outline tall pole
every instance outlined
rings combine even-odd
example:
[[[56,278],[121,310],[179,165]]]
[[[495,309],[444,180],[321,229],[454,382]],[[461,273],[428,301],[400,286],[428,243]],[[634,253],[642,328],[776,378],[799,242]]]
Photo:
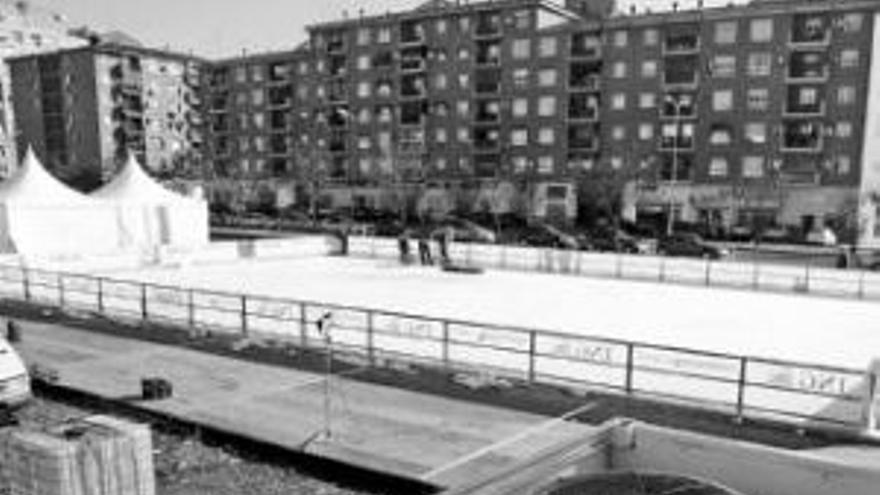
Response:
[[[680,102],[671,98],[668,99],[672,103],[675,110],[674,118],[675,128],[675,135],[673,139],[672,162],[672,167],[669,188],[669,196],[667,218],[666,235],[671,236],[674,230],[674,213],[675,193],[678,168],[678,152],[679,136],[681,131],[680,118]]]
[[[325,440],[330,439],[332,435],[331,424],[331,387],[333,351],[331,333],[332,313],[326,312],[315,322],[319,333],[323,335],[325,346],[325,375],[324,386],[323,409],[323,430],[322,435]]]

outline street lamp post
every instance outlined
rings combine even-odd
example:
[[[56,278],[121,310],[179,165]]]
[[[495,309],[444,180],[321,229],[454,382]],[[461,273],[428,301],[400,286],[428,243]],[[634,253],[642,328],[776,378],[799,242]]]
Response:
[[[678,155],[679,137],[681,133],[681,102],[668,94],[665,101],[675,109],[674,117],[675,133],[673,138],[672,159],[672,166],[669,184],[666,235],[671,236],[674,230],[674,224],[675,190],[677,185],[678,163]]]

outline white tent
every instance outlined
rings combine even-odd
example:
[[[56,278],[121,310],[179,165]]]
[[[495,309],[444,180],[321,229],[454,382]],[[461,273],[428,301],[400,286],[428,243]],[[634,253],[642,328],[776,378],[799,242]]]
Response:
[[[208,203],[202,199],[186,197],[168,190],[149,177],[131,155],[123,168],[114,179],[90,195],[94,198],[110,202],[115,206],[117,228],[120,233],[118,246],[122,249],[137,249],[151,251],[160,246],[189,247],[203,246],[209,242],[208,225]]]
[[[65,256],[113,252],[118,244],[118,234],[115,228],[114,212],[108,206],[74,190],[69,188],[51,175],[29,150],[20,168],[8,179],[0,184],[0,252],[32,256]]]

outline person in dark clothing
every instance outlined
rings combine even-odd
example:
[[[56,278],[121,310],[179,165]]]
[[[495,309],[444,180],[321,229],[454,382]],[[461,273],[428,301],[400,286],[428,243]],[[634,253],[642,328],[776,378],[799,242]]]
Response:
[[[445,265],[449,263],[448,247],[449,237],[449,232],[445,229],[441,229],[436,233],[438,245],[441,264]]]
[[[427,234],[422,232],[418,239],[418,246],[420,261],[421,265],[432,265],[433,263],[432,256]]]
[[[409,264],[410,260],[409,235],[407,231],[403,231],[398,238],[398,242],[400,257],[400,262],[404,264]]]

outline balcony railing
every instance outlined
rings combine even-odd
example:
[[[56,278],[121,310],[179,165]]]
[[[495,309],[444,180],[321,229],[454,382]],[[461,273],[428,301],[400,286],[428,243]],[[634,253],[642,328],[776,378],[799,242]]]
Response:
[[[598,120],[599,116],[599,111],[598,107],[588,106],[586,107],[570,107],[568,114],[568,118],[571,120],[581,120],[594,121]]]
[[[658,149],[665,151],[689,151],[694,149],[695,142],[693,137],[688,137],[680,136],[676,139],[675,137],[661,137],[658,141]]]
[[[569,86],[571,90],[596,92],[601,90],[601,78],[597,75],[577,76],[573,75],[570,79]]]
[[[821,103],[807,105],[803,104],[798,104],[788,103],[784,109],[783,116],[795,116],[799,117],[810,116],[824,116],[826,112],[826,106],[825,102],[819,102]]]
[[[684,35],[666,38],[663,47],[663,55],[692,54],[700,52],[700,43],[698,35]]]

